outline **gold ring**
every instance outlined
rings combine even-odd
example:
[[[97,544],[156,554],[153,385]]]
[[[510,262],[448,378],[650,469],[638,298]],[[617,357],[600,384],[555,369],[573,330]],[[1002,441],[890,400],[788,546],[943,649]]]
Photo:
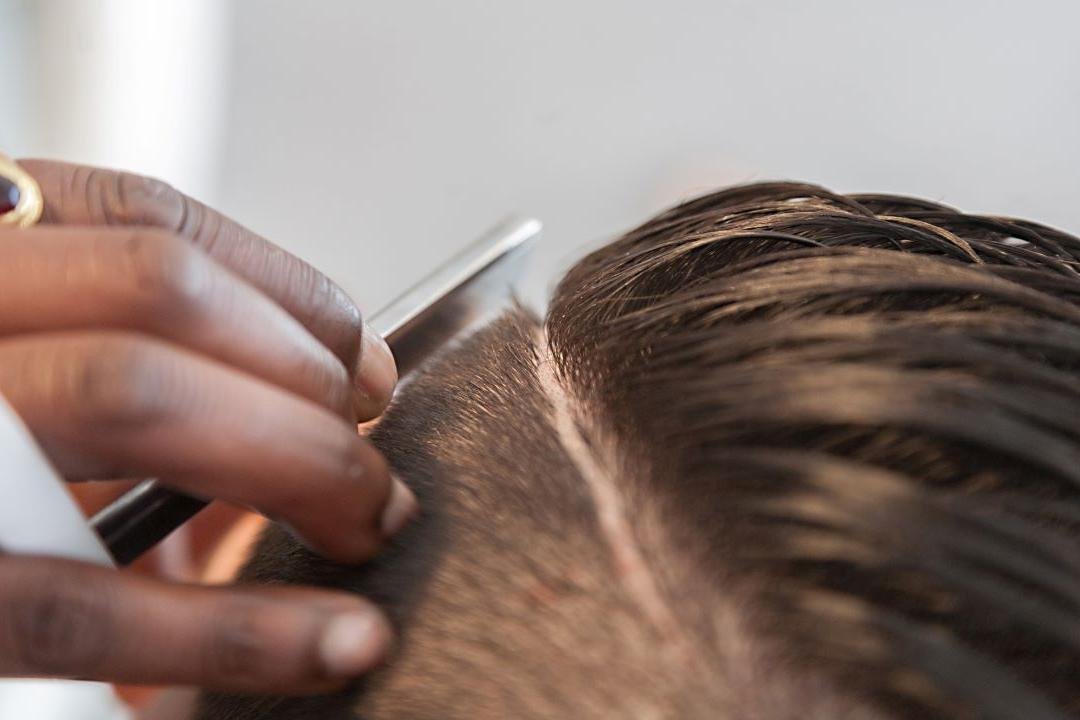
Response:
[[[43,213],[43,199],[38,183],[12,160],[0,152],[0,226],[28,227],[37,223]]]

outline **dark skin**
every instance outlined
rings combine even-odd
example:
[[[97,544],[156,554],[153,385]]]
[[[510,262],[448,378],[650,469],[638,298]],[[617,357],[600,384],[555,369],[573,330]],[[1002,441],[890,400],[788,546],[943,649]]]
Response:
[[[338,562],[357,563],[370,559],[417,512],[415,497],[390,472],[380,453],[356,432],[356,422],[374,419],[388,404],[398,376],[385,343],[365,325],[348,295],[320,272],[227,218],[155,180],[72,165],[32,160],[20,163],[41,185],[46,207],[40,226],[0,230],[0,393],[24,420],[55,467],[70,481],[107,477],[154,477],[179,490],[249,506],[290,526],[307,545]],[[391,642],[390,626],[371,602],[326,590],[179,586],[65,560],[0,555],[0,676],[75,677],[131,683],[186,685],[249,692],[323,692],[377,665]]]

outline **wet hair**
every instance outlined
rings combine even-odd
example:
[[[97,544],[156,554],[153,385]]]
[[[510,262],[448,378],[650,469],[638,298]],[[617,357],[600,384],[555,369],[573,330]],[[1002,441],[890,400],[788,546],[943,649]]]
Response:
[[[267,534],[243,576],[250,581],[319,584],[364,593],[384,605],[404,633],[399,654],[386,668],[343,694],[304,699],[210,697],[202,718],[702,718],[1068,718],[1080,710],[1080,238],[1027,221],[964,214],[934,202],[885,195],[838,195],[810,184],[768,183],[723,190],[674,207],[578,262],[558,285],[544,323],[519,308],[437,361],[405,390],[373,436],[400,474],[417,489],[426,514],[383,558],[364,568],[343,568],[311,555],[280,529]]]

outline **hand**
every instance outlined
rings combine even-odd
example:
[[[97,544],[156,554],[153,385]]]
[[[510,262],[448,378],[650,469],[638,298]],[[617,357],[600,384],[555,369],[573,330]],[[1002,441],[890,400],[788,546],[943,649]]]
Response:
[[[162,183],[131,175],[43,161],[20,163],[41,184],[46,206],[41,226],[0,231],[0,392],[20,414],[54,464],[69,479],[152,476],[179,490],[247,505],[287,524],[314,548],[341,562],[365,561],[416,512],[415,497],[394,479],[378,452],[356,432],[356,422],[374,417],[386,406],[398,378],[386,344],[364,325],[356,306],[338,286],[301,260]],[[352,596],[306,589],[244,590],[177,586],[67,561],[0,555],[0,675],[70,676],[128,682],[191,684],[230,690],[313,691],[372,667],[390,642],[389,626],[371,604]]]

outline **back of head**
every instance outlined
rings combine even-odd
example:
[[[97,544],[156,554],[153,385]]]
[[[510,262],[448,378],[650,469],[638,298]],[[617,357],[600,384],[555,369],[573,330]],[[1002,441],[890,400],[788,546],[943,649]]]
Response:
[[[269,534],[245,574],[250,580],[326,584],[365,593],[384,605],[404,631],[400,652],[387,668],[346,693],[314,699],[212,698],[202,708],[205,718],[759,718],[914,717],[1061,718],[1080,711],[1080,503],[1080,379],[1080,239],[1030,222],[964,215],[935,203],[885,196],[838,196],[813,186],[779,183],[729,189],[677,206],[581,261],[559,285],[544,324],[519,310],[446,355],[407,388],[373,436],[400,474],[417,489],[427,514],[381,561],[361,569],[336,567],[307,553],[280,530]]]

